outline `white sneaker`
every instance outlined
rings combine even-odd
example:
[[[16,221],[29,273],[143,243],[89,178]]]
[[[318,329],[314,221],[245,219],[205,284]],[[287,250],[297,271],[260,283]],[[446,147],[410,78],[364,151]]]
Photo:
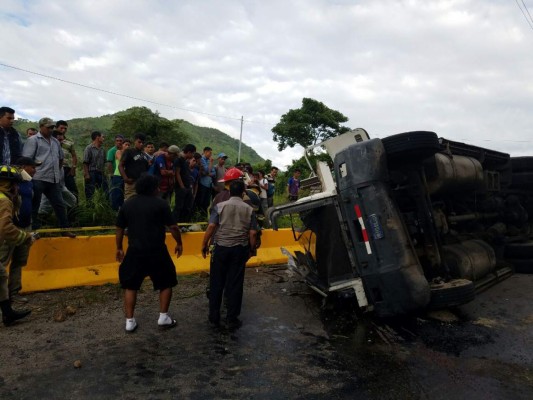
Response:
[[[162,329],[166,329],[171,328],[177,325],[177,321],[173,319],[167,314],[163,314],[162,316],[161,314],[158,320],[158,326]]]
[[[138,325],[134,317],[130,319],[126,319],[126,323],[125,330],[127,333],[132,333],[137,329]]]

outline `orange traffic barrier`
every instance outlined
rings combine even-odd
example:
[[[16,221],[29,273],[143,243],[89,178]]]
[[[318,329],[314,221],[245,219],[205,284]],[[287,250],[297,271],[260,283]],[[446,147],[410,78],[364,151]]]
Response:
[[[119,264],[115,259],[116,249],[114,235],[99,235],[97,236],[79,236],[74,239],[59,237],[38,239],[32,246],[27,266],[23,268],[22,282],[23,292],[42,291],[78,286],[95,285],[118,282],[118,268]],[[300,245],[294,241],[292,229],[281,229],[277,231],[266,229],[263,233],[261,246],[256,257],[252,257],[247,263],[248,267],[254,266],[287,263],[287,257],[280,252],[280,247],[284,247],[291,251],[301,249]],[[175,242],[168,233],[166,243],[172,257],[178,275],[190,274],[209,270],[209,258],[203,259],[201,252],[201,245],[204,232],[188,232],[182,234],[183,246],[183,255],[178,259],[173,253]],[[127,237],[123,242],[127,247]]]

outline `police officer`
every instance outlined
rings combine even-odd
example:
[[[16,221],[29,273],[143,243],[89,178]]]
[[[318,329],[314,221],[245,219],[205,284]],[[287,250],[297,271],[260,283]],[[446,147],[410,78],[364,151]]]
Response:
[[[202,246],[202,254],[205,259],[209,251],[209,243],[213,237],[214,248],[211,254],[210,273],[209,322],[216,327],[220,325],[220,311],[223,293],[227,300],[227,312],[226,321],[228,329],[237,329],[242,324],[239,318],[242,302],[245,264],[252,254],[251,249],[256,249],[256,237],[258,228],[255,214],[252,207],[243,201],[245,186],[243,180],[235,180],[230,183],[229,190],[231,197],[227,200],[219,203],[212,207],[209,224],[204,236]]]

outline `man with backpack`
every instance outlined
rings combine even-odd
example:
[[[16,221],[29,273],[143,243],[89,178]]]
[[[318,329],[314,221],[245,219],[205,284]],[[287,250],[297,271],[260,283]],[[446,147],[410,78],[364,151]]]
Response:
[[[153,175],[159,178],[159,185],[160,197],[166,200],[170,203],[174,189],[175,179],[174,163],[180,152],[179,146],[172,145],[168,147],[167,152],[161,154],[155,159],[153,165],[150,169],[153,170]]]

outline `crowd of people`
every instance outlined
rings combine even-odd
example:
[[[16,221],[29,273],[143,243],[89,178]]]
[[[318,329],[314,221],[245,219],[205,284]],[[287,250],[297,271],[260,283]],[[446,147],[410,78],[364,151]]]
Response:
[[[120,282],[125,290],[126,332],[134,332],[138,326],[133,316],[137,290],[145,277],[150,276],[155,289],[160,291],[160,314],[158,325],[163,328],[175,326],[175,321],[168,314],[172,288],[177,283],[174,269],[164,242],[166,229],[170,230],[176,241],[176,256],[180,256],[183,249],[178,224],[190,222],[194,211],[210,219],[201,250],[203,255],[211,254],[210,295],[209,321],[214,325],[220,325],[220,306],[224,292],[228,302],[227,326],[238,327],[245,265],[260,244],[260,225],[268,226],[268,218],[261,218],[273,204],[278,168],[273,167],[270,172],[255,171],[249,163],[238,163],[231,168],[226,165],[227,155],[222,152],[215,156],[211,147],[206,146],[200,154],[192,143],[182,147],[160,142],[158,149],[141,133],[136,133],[131,141],[122,134],[114,136],[114,146],[104,151],[104,134],[95,130],[91,135],[91,142],[84,148],[81,166],[72,141],[67,138],[68,123],[45,117],[40,119],[38,129],[28,128],[24,138],[13,127],[16,110],[0,106],[0,244],[0,305],[4,324],[8,325],[30,314],[30,310],[14,311],[11,305],[28,301],[19,295],[21,288],[21,269],[27,262],[30,246],[38,236],[32,232],[40,228],[40,212],[54,212],[63,237],[75,238],[67,216],[67,209],[78,204],[80,191],[76,183],[76,171],[83,169],[85,199],[90,200],[98,189],[106,194],[112,208],[117,211],[117,260],[121,263],[119,271]],[[122,237],[127,228],[129,248],[126,254],[122,251]]]

